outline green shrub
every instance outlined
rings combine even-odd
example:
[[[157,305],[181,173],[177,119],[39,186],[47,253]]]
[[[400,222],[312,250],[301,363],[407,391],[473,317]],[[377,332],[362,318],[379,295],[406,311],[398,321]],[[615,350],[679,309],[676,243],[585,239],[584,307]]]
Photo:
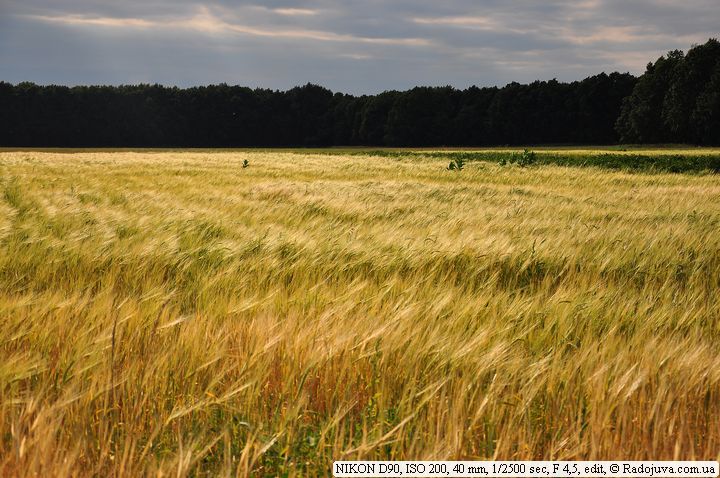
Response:
[[[463,170],[465,163],[465,159],[459,157],[451,160],[447,168],[447,170],[455,171],[459,171]]]
[[[531,166],[537,162],[537,156],[535,152],[526,149],[521,153],[512,153],[509,162],[512,164],[516,164],[523,167]]]

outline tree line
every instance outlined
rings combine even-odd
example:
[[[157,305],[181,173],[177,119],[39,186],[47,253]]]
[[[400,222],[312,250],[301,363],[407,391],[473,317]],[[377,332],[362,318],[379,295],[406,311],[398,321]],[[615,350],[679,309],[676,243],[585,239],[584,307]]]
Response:
[[[638,80],[630,96],[625,99],[616,126],[620,141],[635,143],[659,143],[720,144],[720,42],[712,38],[705,44],[693,47],[685,54],[679,50],[672,51],[661,57],[654,63],[649,63],[645,72]]]
[[[576,82],[538,81],[528,84],[511,83],[504,87],[472,87],[462,90],[451,87],[419,87],[406,91],[389,91],[374,95],[355,96],[334,92],[312,83],[285,91],[250,88],[223,84],[183,89],[158,85],[114,86],[42,86],[26,82],[15,85],[0,81],[0,146],[62,147],[272,147],[311,146],[471,146],[539,144],[590,144],[683,142],[701,144],[720,144],[720,42],[711,40],[684,53],[676,50],[650,64],[639,79],[627,73],[600,74]]]

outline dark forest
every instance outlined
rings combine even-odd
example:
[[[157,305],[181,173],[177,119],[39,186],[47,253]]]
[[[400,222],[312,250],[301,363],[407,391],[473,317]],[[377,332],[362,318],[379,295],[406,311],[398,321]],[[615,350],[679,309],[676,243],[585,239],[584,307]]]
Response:
[[[388,91],[375,95],[351,96],[311,84],[285,91],[275,91],[222,84],[184,89],[154,85],[118,86],[41,86],[31,83],[12,84],[0,81],[0,146],[13,147],[270,147],[339,146],[473,146],[551,144],[680,143],[704,145],[720,145],[720,42],[713,39],[686,52],[675,50],[651,63],[639,79],[627,73],[600,74],[577,82],[539,81],[524,85],[513,82],[504,87],[471,87],[461,91],[452,87],[419,87],[406,91]]]

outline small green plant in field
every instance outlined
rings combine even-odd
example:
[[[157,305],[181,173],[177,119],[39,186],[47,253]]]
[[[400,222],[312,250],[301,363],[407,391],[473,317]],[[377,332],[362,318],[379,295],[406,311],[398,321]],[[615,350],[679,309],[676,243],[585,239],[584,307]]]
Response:
[[[452,171],[460,171],[464,169],[465,161],[463,158],[456,158],[451,160],[447,168],[445,169]]]
[[[249,167],[249,161],[246,159],[245,159],[242,164],[242,168],[245,169],[245,168]]]
[[[516,164],[522,167],[526,167],[535,164],[537,161],[537,157],[536,152],[526,149],[521,153],[512,153],[509,162],[512,164]]]

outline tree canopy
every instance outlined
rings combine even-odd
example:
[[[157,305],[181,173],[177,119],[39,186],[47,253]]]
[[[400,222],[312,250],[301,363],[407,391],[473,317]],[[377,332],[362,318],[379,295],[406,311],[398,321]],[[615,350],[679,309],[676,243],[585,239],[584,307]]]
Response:
[[[645,72],[639,79],[631,95],[624,100],[619,118],[616,125],[620,141],[638,143],[678,142],[700,144],[720,144],[720,42],[712,38],[707,43],[693,47],[685,54],[677,49],[661,57],[654,63],[649,63]]]

